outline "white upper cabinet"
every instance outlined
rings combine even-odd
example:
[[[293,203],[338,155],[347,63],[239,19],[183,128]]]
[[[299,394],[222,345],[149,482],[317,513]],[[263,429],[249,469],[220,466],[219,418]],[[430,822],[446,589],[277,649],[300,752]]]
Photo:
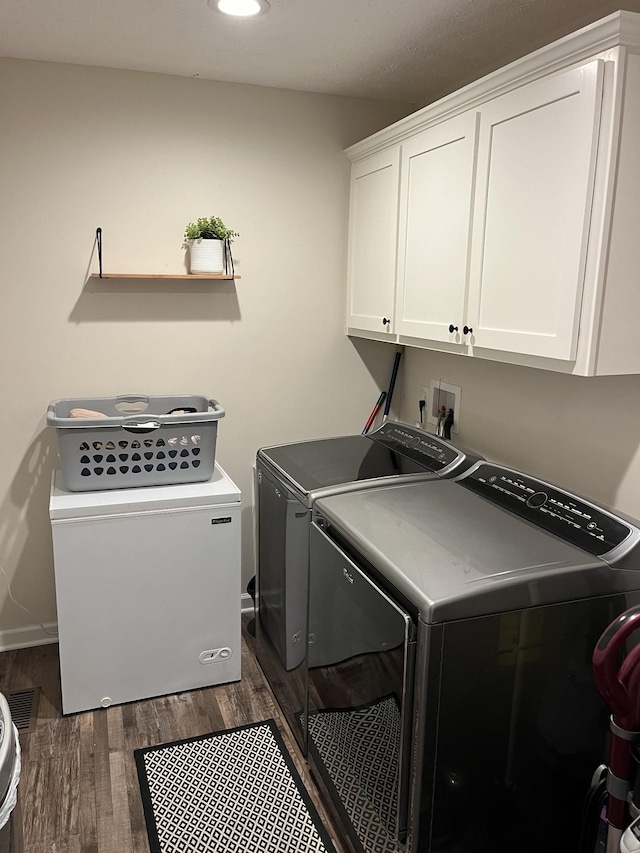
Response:
[[[395,147],[374,155],[353,166],[351,178],[349,245],[348,260],[348,281],[347,326],[366,331],[388,335],[392,334],[395,291],[399,167],[399,149]]]
[[[640,14],[617,12],[463,88],[346,150],[353,169],[350,225],[347,330],[350,334],[585,376],[640,372],[640,289],[637,285],[640,256]]]
[[[398,247],[398,284],[395,331],[403,335],[455,344],[462,340],[466,313],[474,174],[478,113],[469,112],[421,132],[401,145],[400,217]]]
[[[483,106],[479,141],[468,325],[473,328],[473,345],[497,350],[575,361],[592,201],[600,115],[604,62],[598,59],[582,67],[529,84]]]

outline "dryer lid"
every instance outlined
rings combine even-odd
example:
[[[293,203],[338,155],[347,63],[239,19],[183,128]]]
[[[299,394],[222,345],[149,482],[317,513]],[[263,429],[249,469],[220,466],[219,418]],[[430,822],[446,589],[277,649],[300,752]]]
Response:
[[[314,516],[326,519],[329,534],[364,559],[417,607],[422,619],[429,622],[470,617],[610,593],[630,588],[640,588],[640,572],[615,571],[602,559],[515,515],[454,481],[422,482],[323,498],[316,503]]]

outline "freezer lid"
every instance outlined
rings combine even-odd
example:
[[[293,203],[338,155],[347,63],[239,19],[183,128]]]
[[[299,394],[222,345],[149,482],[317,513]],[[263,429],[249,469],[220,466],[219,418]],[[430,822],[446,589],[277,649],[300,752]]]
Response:
[[[184,484],[140,487],[131,489],[118,489],[88,492],[72,492],[66,489],[62,472],[58,470],[53,473],[49,507],[50,520],[106,516],[116,514],[187,508],[195,508],[241,503],[241,493],[239,489],[217,462],[212,477],[205,482]]]
[[[423,482],[334,496],[320,500],[315,504],[314,517],[327,520],[329,534],[350,544],[354,553],[359,553],[417,607],[423,620],[433,622],[474,616],[640,587],[640,572],[614,570],[603,560],[514,515],[454,481]]]

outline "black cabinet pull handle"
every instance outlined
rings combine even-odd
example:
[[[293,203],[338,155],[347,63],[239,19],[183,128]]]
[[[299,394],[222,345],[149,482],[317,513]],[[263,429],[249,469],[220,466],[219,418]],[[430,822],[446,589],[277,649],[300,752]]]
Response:
[[[474,333],[473,332],[473,328],[469,327],[465,325],[463,328],[463,334],[465,335]]]
[[[389,325],[391,321],[392,320],[388,319],[386,317],[382,319],[383,325]]]
[[[458,326],[453,326],[455,325],[451,324],[449,326],[449,331],[450,333],[457,332],[458,330]]]

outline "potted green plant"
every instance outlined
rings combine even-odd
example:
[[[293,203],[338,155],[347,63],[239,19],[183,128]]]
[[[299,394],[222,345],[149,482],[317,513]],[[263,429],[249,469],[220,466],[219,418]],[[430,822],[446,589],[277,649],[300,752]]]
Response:
[[[190,265],[190,274],[213,274],[229,272],[229,266],[233,266],[230,248],[230,242],[233,237],[238,236],[237,232],[227,227],[220,217],[212,216],[208,218],[199,218],[196,222],[192,222],[187,225],[185,231],[185,242],[189,249]]]

